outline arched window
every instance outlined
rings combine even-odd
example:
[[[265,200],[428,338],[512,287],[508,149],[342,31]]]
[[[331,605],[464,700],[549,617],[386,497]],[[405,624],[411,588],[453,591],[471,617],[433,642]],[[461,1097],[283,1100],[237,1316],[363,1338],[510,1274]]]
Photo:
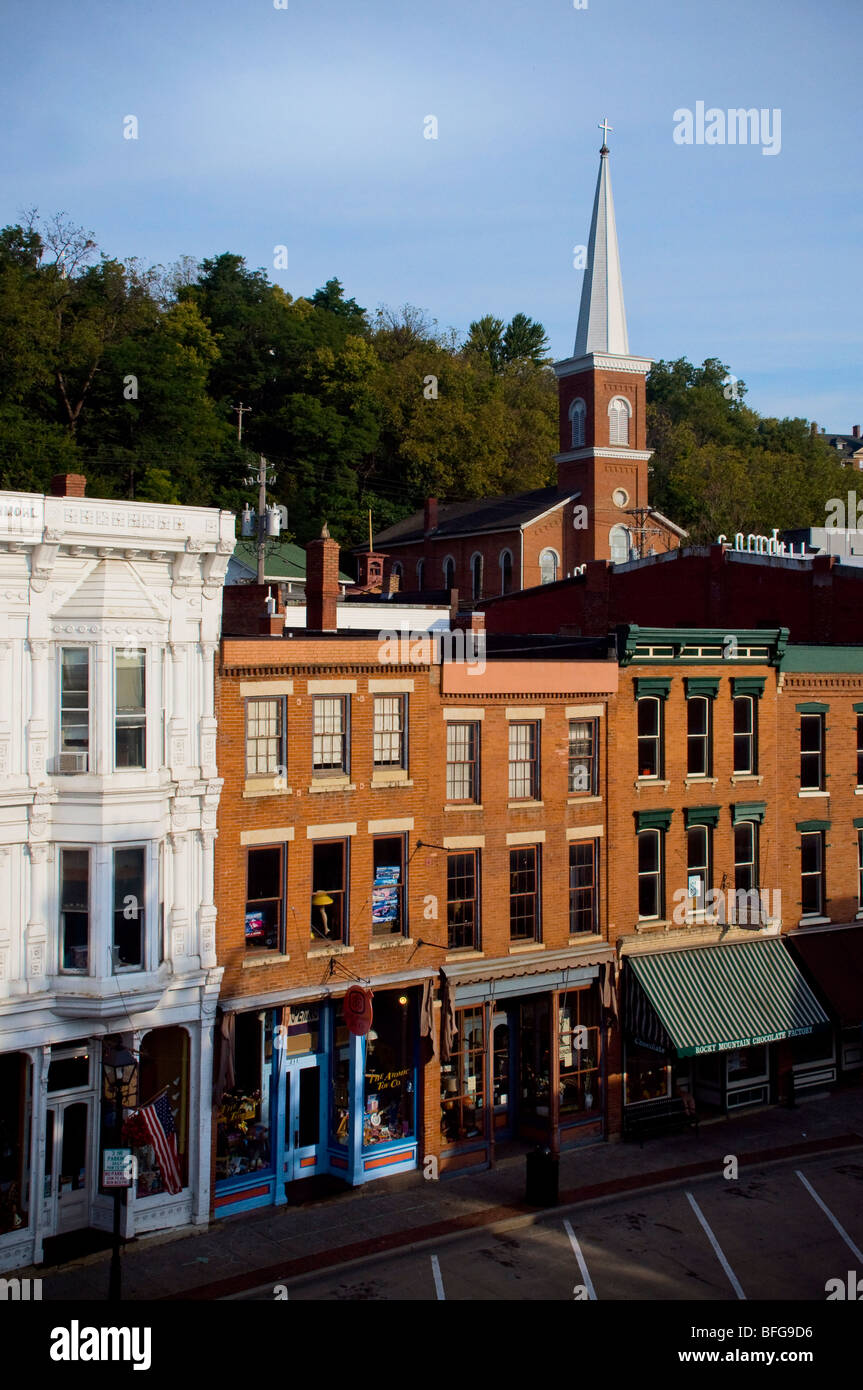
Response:
[[[472,597],[474,601],[478,601],[482,596],[483,570],[483,560],[481,554],[477,552],[471,557],[470,567],[472,591]]]
[[[569,408],[569,416],[571,424],[571,448],[582,447],[585,443],[585,432],[586,406],[583,399],[579,398],[572,402]]]
[[[504,549],[500,554],[501,588],[501,594],[506,594],[512,591],[512,557],[511,553],[508,549]]]
[[[546,549],[541,552],[539,559],[541,584],[547,584],[555,582],[558,576],[559,558],[554,550]]]
[[[624,398],[617,397],[612,399],[608,407],[609,423],[609,444],[629,445],[629,422],[632,408]]]
[[[610,528],[609,535],[610,559],[613,564],[622,564],[628,562],[630,555],[630,549],[631,539],[629,530],[625,525],[617,524]]]
[[[452,590],[455,586],[455,563],[453,557],[447,555],[443,562],[443,586],[445,590]]]
[[[416,569],[416,575],[417,589],[421,592],[423,588],[424,572],[424,559],[417,560]]]

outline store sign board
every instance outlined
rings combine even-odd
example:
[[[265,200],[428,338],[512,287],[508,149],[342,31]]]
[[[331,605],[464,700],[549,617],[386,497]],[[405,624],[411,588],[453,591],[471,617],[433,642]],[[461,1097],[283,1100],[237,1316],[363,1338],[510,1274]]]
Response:
[[[372,990],[353,985],[347,992],[344,1002],[344,1016],[349,1032],[355,1036],[365,1036],[370,1030],[373,1018],[372,999]]]

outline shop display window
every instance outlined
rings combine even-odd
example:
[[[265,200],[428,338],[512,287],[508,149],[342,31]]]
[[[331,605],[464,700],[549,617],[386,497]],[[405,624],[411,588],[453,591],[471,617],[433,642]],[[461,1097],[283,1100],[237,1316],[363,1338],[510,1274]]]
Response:
[[[768,1050],[766,1044],[729,1051],[726,1055],[727,1061],[727,1082],[731,1084],[768,1079]]]
[[[146,1105],[164,1089],[174,1124],[181,1179],[184,1186],[188,1183],[189,1077],[189,1036],[184,1028],[174,1027],[153,1030],[142,1038],[139,1061],[139,1085],[140,1105]],[[143,1197],[154,1195],[166,1190],[157,1152],[145,1127],[138,1116],[132,1115],[122,1130],[124,1139],[132,1147],[137,1163],[136,1196]]]
[[[598,992],[595,984],[559,995],[558,1034],[560,1079],[560,1118],[601,1110],[599,1060],[600,1037]]]
[[[812,1034],[791,1039],[791,1051],[794,1066],[829,1064],[835,1062],[835,1049],[832,1029],[822,1028],[814,1030]]]
[[[235,1085],[223,1095],[216,1111],[217,1130],[216,1179],[232,1178],[270,1169],[271,1165],[270,1124],[271,1084],[273,1065],[273,1015],[271,1011],[237,1014],[235,1028]]]
[[[339,1005],[333,1023],[333,1043],[331,1069],[330,1143],[341,1147],[347,1147],[350,1112],[350,1069],[351,1037],[344,1018],[343,1007]]]
[[[0,1235],[27,1225],[28,1215],[27,1153],[29,1146],[29,1061],[23,1053],[13,1053],[0,1056]]]
[[[441,1063],[441,1134],[446,1145],[486,1136],[486,1086],[484,1012],[482,1006],[455,1010],[457,1035],[451,1061]]]
[[[508,1017],[506,1013],[494,1015],[492,1021],[492,1059],[493,1065],[492,1072],[493,1094],[492,1104],[497,1109],[508,1108],[510,1100],[510,1038]]]
[[[544,995],[523,1001],[520,1005],[519,1031],[520,1039],[520,1098],[519,1117],[521,1122],[543,1128],[548,1127],[550,1116],[551,1069],[550,1024],[550,996]]]
[[[316,1004],[292,1006],[285,1010],[285,1022],[280,1026],[284,1040],[282,1046],[287,1057],[321,1052],[320,1039],[321,1020],[320,1015],[320,1006]]]
[[[366,1147],[414,1136],[415,1130],[414,1006],[409,995],[389,991],[375,995],[373,1006],[373,1024],[366,1038],[363,1101],[363,1143]]]
[[[626,1060],[626,1103],[631,1104],[643,1101],[665,1098],[670,1094],[670,1066],[664,1054],[630,1045],[627,1049]]]

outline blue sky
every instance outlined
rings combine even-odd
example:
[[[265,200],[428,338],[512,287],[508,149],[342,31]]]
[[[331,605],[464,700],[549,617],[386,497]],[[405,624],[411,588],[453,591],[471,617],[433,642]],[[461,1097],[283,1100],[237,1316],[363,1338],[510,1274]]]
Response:
[[[631,350],[656,358],[719,356],[749,387],[749,402],[764,413],[802,415],[842,432],[863,421],[861,314],[863,207],[861,171],[863,4],[851,0],[589,0],[585,10],[566,0],[291,0],[283,10],[269,0],[148,0],[139,4],[5,0],[0,65],[5,129],[0,168],[0,222],[17,221],[23,208],[66,212],[113,255],[158,262],[235,250],[294,294],[309,293],[334,274],[365,305],[414,303],[462,332],[475,316],[523,311],[545,323],[556,358],[571,354],[582,275],[573,268],[573,247],[587,241],[603,116],[611,122],[612,171]],[[673,112],[702,102],[716,108],[754,107],[781,110],[781,152],[769,157],[757,146],[675,144]],[[288,246],[288,270],[273,270],[273,247]],[[139,139],[123,139],[123,117],[138,116]],[[427,115],[438,117],[438,139],[422,136]]]

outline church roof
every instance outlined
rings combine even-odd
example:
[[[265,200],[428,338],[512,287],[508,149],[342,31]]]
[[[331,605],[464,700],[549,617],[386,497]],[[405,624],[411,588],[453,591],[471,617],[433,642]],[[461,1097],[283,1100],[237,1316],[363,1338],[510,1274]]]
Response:
[[[589,239],[587,263],[582,291],[574,351],[575,359],[593,352],[629,355],[629,350],[618,247],[607,147],[602,147]]]
[[[438,505],[437,525],[431,534],[434,540],[519,528],[579,494],[552,486],[521,494]],[[422,540],[424,536],[424,511],[418,511],[375,535],[375,547],[384,549],[395,544],[403,544]]]

